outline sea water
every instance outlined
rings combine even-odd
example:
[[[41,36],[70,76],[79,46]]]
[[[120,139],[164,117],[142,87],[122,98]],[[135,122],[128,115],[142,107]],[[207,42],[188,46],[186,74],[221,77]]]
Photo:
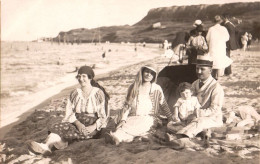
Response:
[[[131,64],[150,59],[160,55],[160,50],[158,49],[159,45],[148,45],[144,47],[137,45],[137,52],[135,49],[136,45],[132,44],[96,44],[92,43],[86,44],[71,44],[44,42],[2,42],[1,45],[1,115],[2,127],[3,125],[3,120],[7,118],[8,115],[18,111],[23,112],[24,108],[31,108],[39,102],[45,100],[46,97],[51,97],[55,90],[60,90],[77,83],[75,78],[76,72],[76,67],[79,67],[83,65],[95,66],[94,70],[96,74],[103,73]],[[31,102],[36,99],[39,101],[33,103]],[[105,58],[101,57],[104,52],[105,54]],[[50,92],[44,92],[51,88]]]

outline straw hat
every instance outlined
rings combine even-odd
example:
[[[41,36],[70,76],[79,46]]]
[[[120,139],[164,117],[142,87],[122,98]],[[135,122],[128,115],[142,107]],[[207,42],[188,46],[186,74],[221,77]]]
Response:
[[[197,63],[195,64],[202,66],[212,67],[213,65],[213,61],[211,57],[210,58],[209,54],[206,54],[202,55],[198,55],[197,58]]]
[[[202,24],[202,21],[200,20],[195,20],[194,24],[192,25],[195,27]]]

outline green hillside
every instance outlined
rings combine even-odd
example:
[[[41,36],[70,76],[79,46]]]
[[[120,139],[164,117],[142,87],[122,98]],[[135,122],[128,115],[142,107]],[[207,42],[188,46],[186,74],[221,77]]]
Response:
[[[242,32],[246,31],[252,33],[254,38],[260,38],[260,2],[253,2],[249,3],[234,3],[218,5],[203,5],[181,6],[176,6],[151,9],[145,17],[133,26],[126,25],[124,26],[115,26],[103,27],[91,29],[82,28],[78,29],[74,29],[67,32],[60,32],[58,36],[54,38],[55,41],[78,42],[99,42],[97,41],[106,42],[106,41],[113,42],[136,42],[158,43],[164,41],[165,39],[169,40],[173,40],[177,32],[186,32],[191,31],[194,20],[198,19],[202,20],[206,29],[213,25],[212,21],[211,21],[214,16],[218,14],[220,15],[226,13],[233,16],[232,22],[237,26],[238,31]],[[160,28],[153,28],[152,24],[160,22],[161,26]],[[238,24],[238,20],[242,20],[242,23]]]

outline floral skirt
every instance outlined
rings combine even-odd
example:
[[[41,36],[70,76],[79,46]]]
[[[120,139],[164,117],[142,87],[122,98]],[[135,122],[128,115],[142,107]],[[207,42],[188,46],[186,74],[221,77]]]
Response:
[[[76,140],[81,140],[88,139],[89,137],[84,135],[83,133],[79,132],[79,131],[75,125],[71,123],[67,122],[62,122],[53,125],[49,127],[49,132],[58,134],[60,137],[67,141]],[[75,115],[77,116],[76,117],[78,121],[79,121],[86,126],[89,126],[94,124],[98,118],[97,117],[89,116],[88,114],[80,113]]]

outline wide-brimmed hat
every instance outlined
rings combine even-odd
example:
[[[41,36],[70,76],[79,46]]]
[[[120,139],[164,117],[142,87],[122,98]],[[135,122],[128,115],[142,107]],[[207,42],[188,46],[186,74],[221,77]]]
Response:
[[[200,20],[195,20],[194,24],[192,25],[195,27],[199,25],[202,25],[202,21]]]
[[[155,65],[151,64],[148,64],[144,66],[143,65],[142,69],[146,68],[152,70],[156,75],[157,73],[157,67]]]
[[[199,55],[197,56],[197,60],[196,64],[202,66],[212,67],[213,65],[213,61],[211,57],[210,58],[209,54],[205,54],[203,55]]]

